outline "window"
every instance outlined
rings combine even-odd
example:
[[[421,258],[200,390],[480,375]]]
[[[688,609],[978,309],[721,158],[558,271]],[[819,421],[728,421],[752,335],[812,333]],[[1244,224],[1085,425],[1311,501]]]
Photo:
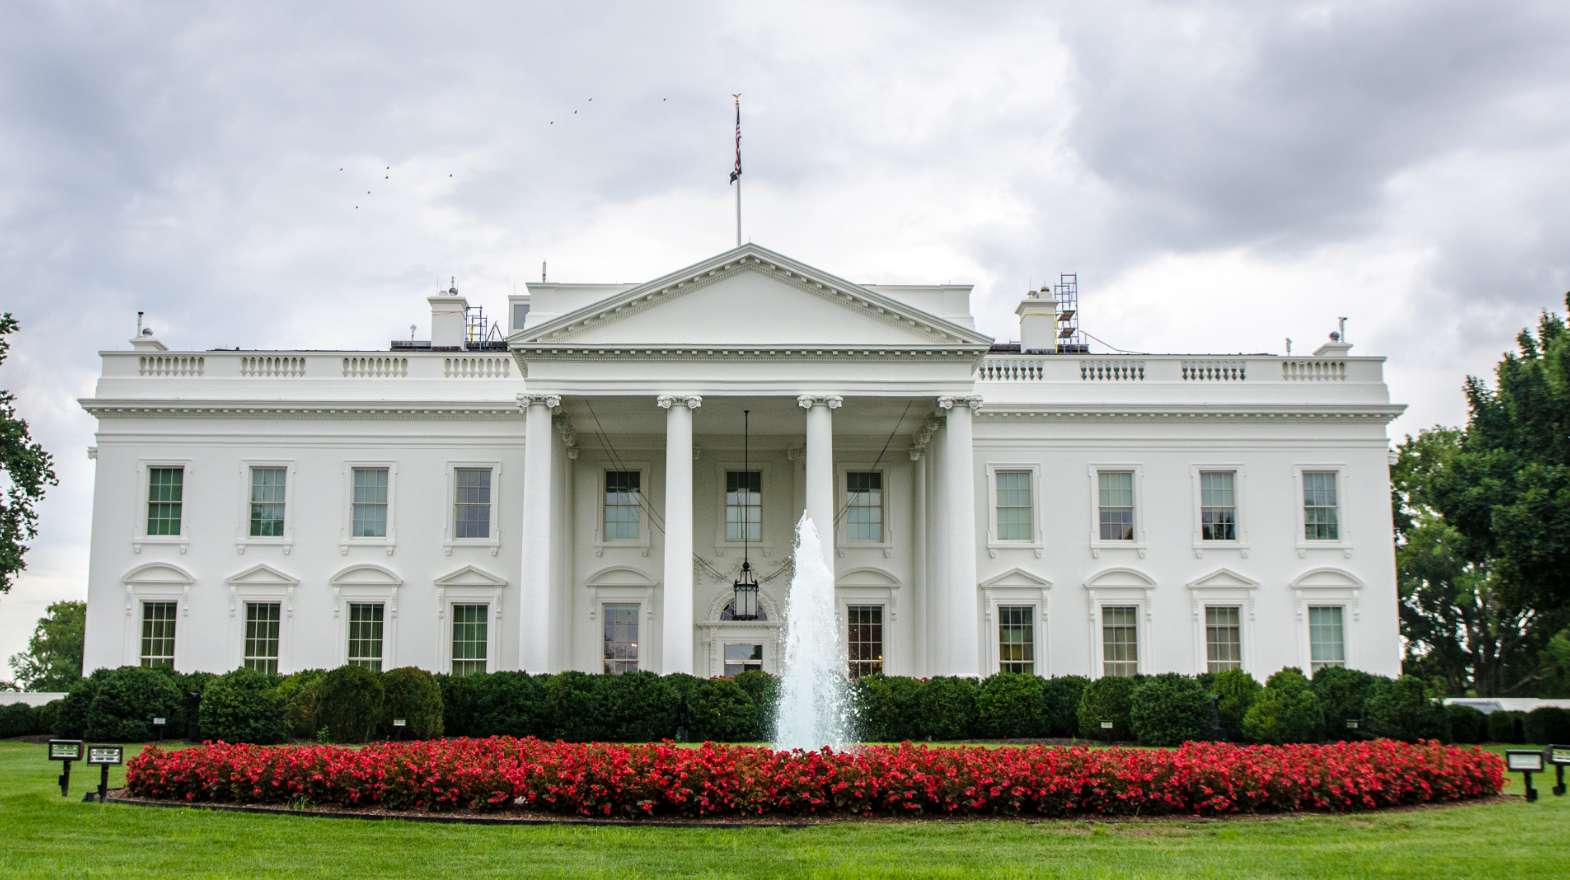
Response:
[[[1343,623],[1343,608],[1339,606],[1312,606],[1308,608],[1309,622],[1311,674],[1325,667],[1340,667],[1345,665],[1345,649]]]
[[[140,666],[173,669],[174,659],[177,603],[172,601],[147,601],[142,604],[142,621]]]
[[[1098,472],[1099,537],[1103,541],[1134,541],[1134,473],[1126,471]]]
[[[605,475],[605,485],[603,534],[605,541],[631,541],[640,539],[641,507],[641,472],[632,470],[606,470]]]
[[[1134,676],[1138,671],[1137,606],[1108,606],[1102,608],[1103,652],[1103,676]]]
[[[1203,541],[1237,541],[1237,511],[1235,491],[1236,475],[1234,471],[1209,471],[1200,473],[1201,509],[1201,536]]]
[[[286,510],[287,470],[284,466],[251,467],[250,503],[249,508],[249,537],[283,537]]]
[[[1030,541],[1034,539],[1031,471],[999,471],[995,474],[997,507],[997,539],[1001,541]]]
[[[146,535],[151,536],[178,536],[182,534],[183,490],[183,467],[176,466],[148,467],[148,506]]]
[[[874,471],[863,472],[851,471],[846,474],[847,484],[846,536],[849,541],[883,542],[884,538],[882,473]]]
[[[377,603],[352,603],[348,605],[349,615],[349,626],[347,660],[347,665],[360,666],[376,671],[382,671],[384,605]]]
[[[488,633],[488,604],[454,604],[452,608],[452,645],[451,674],[459,676],[487,672]]]
[[[459,467],[454,469],[454,538],[459,539],[485,539],[490,537],[492,477],[491,468]],[[385,491],[383,497],[383,508],[385,511]]]
[[[1205,610],[1206,672],[1217,672],[1241,669],[1241,634],[1240,609],[1235,606],[1207,606]]]
[[[1034,606],[999,606],[999,671],[1004,672],[1033,674],[1035,670]]]
[[[387,518],[389,479],[389,469],[384,467],[354,467],[352,471],[352,538],[383,538],[387,536]]]
[[[725,517],[726,542],[761,541],[761,471],[726,471]]]
[[[853,679],[870,674],[882,672],[884,656],[883,633],[883,607],[879,605],[850,605],[847,609],[848,631],[847,643],[849,663],[848,674]]]
[[[1306,471],[1302,473],[1304,526],[1304,538],[1308,541],[1339,541],[1337,473],[1333,471]]]
[[[245,625],[243,666],[248,669],[274,674],[278,672],[278,663],[281,608],[280,603],[245,603]]]
[[[639,604],[607,604],[603,606],[604,632],[603,671],[608,674],[618,674],[639,669],[638,650]]]
[[[759,644],[734,643],[725,645],[724,654],[724,677],[733,677],[745,671],[763,669],[763,646]]]

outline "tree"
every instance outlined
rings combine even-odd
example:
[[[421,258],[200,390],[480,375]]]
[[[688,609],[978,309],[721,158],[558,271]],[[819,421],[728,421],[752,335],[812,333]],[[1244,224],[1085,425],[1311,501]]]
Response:
[[[27,651],[10,657],[10,664],[24,690],[36,691],[66,691],[82,677],[86,603],[81,601],[62,601],[49,604],[44,617],[40,618],[28,643]]]
[[[0,477],[6,486],[0,505],[0,593],[9,591],[17,573],[25,568],[26,542],[36,537],[36,503],[43,497],[45,485],[57,485],[50,455],[31,438],[27,422],[16,414],[13,394],[0,388]],[[4,362],[9,350],[8,335],[18,330],[18,323],[9,312],[0,316],[0,365]]]

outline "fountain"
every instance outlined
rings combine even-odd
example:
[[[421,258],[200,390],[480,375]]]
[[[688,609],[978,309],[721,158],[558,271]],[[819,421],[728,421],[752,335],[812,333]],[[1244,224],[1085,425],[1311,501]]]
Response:
[[[840,751],[852,742],[853,723],[845,646],[836,617],[835,579],[825,559],[818,530],[805,512],[797,524],[793,575],[786,604],[784,628],[785,648],[774,721],[774,748],[781,750],[830,748]]]

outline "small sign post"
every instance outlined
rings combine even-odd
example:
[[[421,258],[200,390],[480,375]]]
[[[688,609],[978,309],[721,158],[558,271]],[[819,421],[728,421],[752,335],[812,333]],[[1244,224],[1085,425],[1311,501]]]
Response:
[[[154,716],[151,720],[151,725],[154,730],[154,741],[159,743],[163,739],[165,728],[167,724],[167,718],[163,716]]]
[[[395,731],[395,735],[398,740],[402,741],[407,726],[407,722],[405,718],[394,718],[391,723]]]
[[[48,741],[48,760],[62,761],[62,771],[58,778],[62,797],[68,796],[71,762],[82,759],[83,753],[83,744],[82,740],[52,739]]]
[[[1544,772],[1544,752],[1537,750],[1508,750],[1506,754],[1507,770],[1522,773],[1525,787],[1525,800],[1532,803],[1538,799],[1537,790],[1533,787],[1532,778],[1533,773]]]
[[[1549,746],[1546,753],[1548,762],[1555,766],[1556,778],[1556,784],[1552,789],[1554,796],[1564,796],[1567,790],[1565,780],[1565,767],[1570,764],[1570,745],[1553,744]]]
[[[97,792],[97,800],[102,803],[107,799],[109,767],[123,764],[123,745],[93,745],[88,748],[87,761],[89,765],[99,765],[101,771],[100,780]],[[92,800],[94,796],[90,791],[85,800]]]

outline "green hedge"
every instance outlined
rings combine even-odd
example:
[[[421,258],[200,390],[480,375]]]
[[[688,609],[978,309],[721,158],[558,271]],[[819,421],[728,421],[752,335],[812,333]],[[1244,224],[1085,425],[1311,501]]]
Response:
[[[1249,674],[1241,670],[1228,670],[1200,677],[1207,691],[1214,699],[1219,727],[1228,741],[1238,742],[1246,739],[1243,727],[1244,718],[1256,699],[1263,686]]]
[[[38,732],[38,722],[36,710],[30,705],[23,703],[14,703],[0,707],[0,738],[7,738],[31,735]]]
[[[1510,710],[1500,710],[1487,714],[1487,726],[1488,738],[1490,742],[1513,744],[1525,743],[1524,721],[1526,713]]]
[[[381,720],[384,692],[380,674],[367,668],[356,666],[343,666],[328,672],[319,683],[315,716],[317,728],[324,728],[333,742],[355,743],[368,741]]]
[[[378,731],[383,738],[427,739],[440,737],[443,732],[443,702],[440,688],[430,673],[417,667],[399,667],[383,673],[381,677],[383,696]],[[394,720],[402,719],[406,725],[402,728],[394,727]]]
[[[1133,692],[1138,683],[1138,678],[1120,677],[1105,677],[1091,682],[1083,689],[1077,715],[1080,735],[1087,738],[1120,741],[1127,741],[1131,735],[1130,722],[1131,700]],[[1110,721],[1110,727],[1104,726]]]
[[[1212,739],[1218,723],[1213,702],[1203,686],[1195,678],[1170,673],[1144,678],[1131,690],[1129,719],[1130,731],[1140,744],[1160,746],[1175,746],[1187,741]]]
[[[1040,738],[1048,735],[1045,693],[1045,679],[1030,674],[1010,673],[999,673],[982,681],[976,697],[976,712],[981,735],[998,739]]]
[[[1313,674],[1311,686],[1321,706],[1324,716],[1324,731],[1327,739],[1335,740],[1359,737],[1370,728],[1368,713],[1368,702],[1380,685],[1389,680],[1363,671],[1342,667],[1326,667]],[[1348,721],[1356,723],[1357,727],[1348,727]]]
[[[204,739],[265,744],[284,742],[290,734],[284,699],[279,693],[279,677],[256,671],[240,668],[217,678],[204,688],[199,711],[199,728]]]
[[[1570,709],[1555,707],[1543,706],[1526,713],[1523,722],[1524,739],[1527,743],[1538,744],[1570,744]]]
[[[1487,716],[1477,709],[1467,705],[1453,704],[1445,707],[1447,726],[1447,741],[1452,743],[1467,744],[1476,744],[1488,741],[1488,729]]]
[[[1244,716],[1243,727],[1246,738],[1257,743],[1311,742],[1319,739],[1324,729],[1324,712],[1307,679],[1296,668],[1285,668],[1271,676]]]
[[[1071,675],[1045,679],[1043,688],[1044,716],[1048,737],[1069,738],[1077,735],[1079,726],[1078,709],[1084,690],[1090,683],[1090,679],[1082,676]]]
[[[1446,714],[1443,706],[1432,694],[1426,682],[1416,676],[1403,676],[1392,681],[1380,681],[1374,686],[1366,704],[1366,730],[1374,736],[1410,741],[1444,738],[1446,731]]]

